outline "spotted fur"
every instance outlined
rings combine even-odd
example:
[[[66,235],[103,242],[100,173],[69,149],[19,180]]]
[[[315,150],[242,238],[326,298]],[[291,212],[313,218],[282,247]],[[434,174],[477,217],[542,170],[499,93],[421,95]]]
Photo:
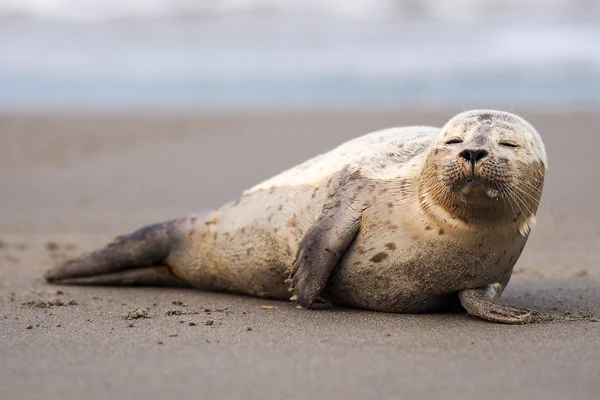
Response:
[[[308,308],[320,298],[342,305],[389,312],[425,312],[449,307],[461,292],[460,301],[471,314],[483,317],[496,313],[504,318],[501,322],[511,321],[512,309],[486,304],[497,299],[508,283],[513,268],[525,246],[540,200],[547,163],[543,142],[532,126],[517,115],[493,110],[475,110],[456,115],[441,128],[422,126],[387,129],[356,138],[261,183],[244,192],[241,197],[212,212],[180,218],[160,225],[160,235],[132,234],[88,256],[52,270],[46,276],[51,281],[77,283],[78,279],[93,280],[94,271],[115,273],[133,267],[166,266],[178,279],[201,289],[225,291],[278,299],[293,299]],[[161,240],[161,252],[147,258],[145,248],[134,241],[155,236]],[[481,159],[475,163],[467,155],[476,149]]]

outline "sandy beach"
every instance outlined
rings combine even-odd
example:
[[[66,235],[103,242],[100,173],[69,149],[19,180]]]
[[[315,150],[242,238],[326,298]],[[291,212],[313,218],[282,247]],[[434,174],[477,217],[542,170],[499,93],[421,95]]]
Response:
[[[503,298],[506,302],[567,316],[567,321],[516,326],[492,324],[460,314],[399,315],[340,309],[316,311],[297,310],[289,303],[189,290],[49,286],[40,277],[52,264],[100,245],[116,235],[158,221],[217,206],[238,196],[245,188],[349,139],[380,128],[413,124],[438,126],[463,109],[371,112],[334,111],[185,113],[0,114],[0,399],[202,398],[219,399],[391,398],[597,399],[600,388],[600,241],[599,134],[600,114],[582,111],[513,109],[536,127],[544,139],[550,163],[537,223]]]

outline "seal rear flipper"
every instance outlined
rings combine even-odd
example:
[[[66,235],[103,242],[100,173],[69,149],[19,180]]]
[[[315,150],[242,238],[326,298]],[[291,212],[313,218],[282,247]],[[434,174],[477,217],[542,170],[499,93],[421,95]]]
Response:
[[[127,286],[144,286],[191,287],[190,285],[173,274],[169,267],[163,265],[159,266],[138,268],[100,275],[87,277],[71,278],[63,279],[57,282],[63,285],[84,285]]]
[[[145,226],[130,234],[118,237],[114,241],[103,248],[89,253],[80,258],[70,260],[47,271],[44,277],[48,283],[83,282],[82,278],[98,277],[97,282],[101,281],[99,276],[105,275],[104,281],[107,281],[107,275],[134,269],[155,267],[162,265],[176,244],[177,239],[175,225],[176,220]],[[143,275],[131,273],[130,277],[137,276],[140,280]],[[148,279],[153,273],[148,273],[144,279]],[[89,285],[94,279],[87,279]],[[121,280],[126,275],[121,274]]]
[[[294,292],[291,299],[303,307],[310,308],[326,286],[330,275],[341,257],[359,231],[362,214],[365,208],[365,198],[370,192],[365,178],[361,176],[358,169],[351,172],[344,168],[335,179],[339,180],[335,190],[331,194],[323,207],[321,214],[302,239],[288,280],[291,284],[290,290]]]

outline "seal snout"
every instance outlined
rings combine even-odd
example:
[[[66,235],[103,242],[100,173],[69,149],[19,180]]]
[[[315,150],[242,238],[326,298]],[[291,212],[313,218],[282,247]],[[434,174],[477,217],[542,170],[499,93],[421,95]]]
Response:
[[[466,150],[462,150],[459,154],[459,158],[460,158],[464,161],[468,162],[473,165],[475,164],[479,161],[484,158],[489,154],[487,150],[481,149],[464,149]]]

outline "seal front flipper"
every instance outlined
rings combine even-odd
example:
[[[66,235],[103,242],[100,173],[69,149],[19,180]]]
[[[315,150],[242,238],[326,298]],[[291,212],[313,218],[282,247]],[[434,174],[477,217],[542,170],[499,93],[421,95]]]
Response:
[[[507,305],[503,305],[497,302],[501,288],[499,283],[495,283],[481,288],[462,290],[458,295],[461,305],[466,309],[469,314],[489,321],[510,324],[523,324],[535,321],[535,317],[539,315],[537,311],[521,307]]]
[[[326,286],[329,277],[337,263],[358,232],[363,212],[366,208],[364,199],[368,190],[365,178],[361,177],[359,169],[350,172],[346,169],[335,176],[333,184],[334,189],[329,196],[318,218],[301,240],[290,277],[291,281],[291,289],[294,293],[291,299],[306,308],[310,308]]]
[[[130,234],[118,237],[114,241],[103,248],[89,253],[80,258],[72,259],[49,270],[44,277],[49,283],[116,285],[139,285],[158,284],[172,286],[177,278],[169,275],[171,271],[163,264],[176,244],[177,240],[175,224],[177,220],[173,220],[144,227],[137,230]]]

